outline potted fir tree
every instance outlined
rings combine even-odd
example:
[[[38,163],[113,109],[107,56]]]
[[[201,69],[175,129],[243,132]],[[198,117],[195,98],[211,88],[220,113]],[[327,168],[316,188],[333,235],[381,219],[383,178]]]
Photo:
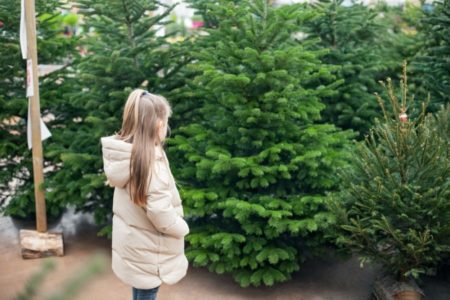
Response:
[[[341,193],[332,197],[331,205],[338,213],[338,221],[342,234],[337,240],[358,253],[362,263],[373,262],[380,264],[384,272],[384,276],[375,282],[374,293],[377,299],[422,299],[423,293],[413,281],[424,274],[433,273],[435,268],[449,254],[450,204],[448,200],[450,195],[449,162],[449,132],[448,128],[449,106],[443,109],[435,116],[426,113],[426,102],[420,112],[410,111],[413,105],[407,94],[406,65],[405,63],[401,87],[401,100],[398,99],[389,79],[386,87],[390,101],[387,106],[377,94],[385,119],[376,121],[375,125],[363,143],[359,144],[355,153],[353,166],[342,171],[344,187]]]

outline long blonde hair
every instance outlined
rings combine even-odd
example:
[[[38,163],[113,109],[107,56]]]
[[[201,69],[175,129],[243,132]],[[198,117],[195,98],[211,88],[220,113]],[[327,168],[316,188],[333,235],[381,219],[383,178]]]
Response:
[[[132,201],[139,206],[145,206],[148,188],[151,180],[151,176],[155,158],[155,148],[157,144],[162,146],[163,140],[160,139],[158,127],[159,121],[162,121],[163,127],[167,130],[168,119],[172,113],[171,108],[167,100],[162,96],[153,94],[141,89],[137,89],[130,93],[124,108],[123,117],[122,128],[117,134],[120,139],[133,144],[130,163],[130,169],[129,190]]]

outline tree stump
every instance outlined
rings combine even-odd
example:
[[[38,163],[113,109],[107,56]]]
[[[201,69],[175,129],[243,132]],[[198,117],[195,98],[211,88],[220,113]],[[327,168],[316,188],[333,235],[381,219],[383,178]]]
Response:
[[[23,259],[29,259],[46,257],[51,256],[64,256],[63,236],[61,232],[49,232],[41,233],[34,230],[21,229],[20,234],[21,253]]]

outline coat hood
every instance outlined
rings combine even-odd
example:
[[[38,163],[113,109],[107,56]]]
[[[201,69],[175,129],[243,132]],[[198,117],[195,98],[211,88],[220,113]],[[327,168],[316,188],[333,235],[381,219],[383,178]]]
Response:
[[[109,184],[115,187],[123,188],[128,183],[130,174],[130,162],[132,149],[133,145],[124,141],[119,139],[115,134],[114,136],[102,137],[101,140],[103,157],[104,169]],[[163,159],[163,151],[161,147],[155,147],[155,159]]]

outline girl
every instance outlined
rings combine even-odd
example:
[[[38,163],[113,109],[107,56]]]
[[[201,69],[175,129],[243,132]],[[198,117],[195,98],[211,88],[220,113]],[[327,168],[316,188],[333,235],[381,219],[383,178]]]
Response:
[[[112,268],[117,277],[127,284],[132,285],[133,300],[154,300],[161,283],[174,284],[186,275],[188,264],[184,251],[184,238],[189,232],[189,228],[183,217],[183,210],[181,200],[169,167],[168,161],[162,146],[166,135],[171,109],[166,98],[138,89],[130,94],[124,108],[122,128],[116,135],[101,138],[105,174],[110,185],[115,187],[113,201],[112,256]]]

